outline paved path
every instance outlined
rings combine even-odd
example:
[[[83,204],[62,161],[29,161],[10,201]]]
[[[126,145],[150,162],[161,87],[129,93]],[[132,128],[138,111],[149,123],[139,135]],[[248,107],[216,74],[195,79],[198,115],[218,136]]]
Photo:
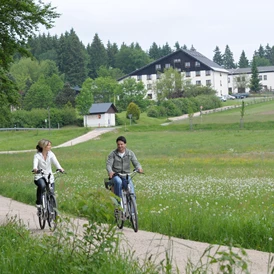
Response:
[[[177,266],[180,274],[185,273],[185,269],[189,260],[195,265],[199,263],[200,258],[203,256],[203,252],[210,246],[208,243],[197,242],[185,239],[170,237],[157,233],[139,230],[136,234],[131,228],[125,228],[122,230],[116,230],[122,232],[121,237],[121,246],[127,254],[130,252],[134,252],[134,257],[140,261],[150,258],[150,261],[158,264],[166,260],[166,253],[171,258],[174,271],[173,273],[177,273],[175,269]],[[15,201],[9,198],[4,197],[0,195],[0,225],[5,224],[7,220],[15,217],[26,225],[26,228],[30,230],[32,234],[37,235],[46,234],[50,233],[49,229],[47,224],[44,230],[40,229],[35,207],[30,205]],[[248,257],[248,268],[251,274],[268,274],[268,264],[269,254],[265,252],[261,252],[254,250],[246,250]],[[80,235],[83,233],[83,225],[88,222],[83,219],[79,219],[71,219],[75,231]],[[213,265],[212,272],[207,272],[216,274],[220,273],[217,268],[217,265]],[[217,251],[218,246],[214,245],[210,253],[212,255]],[[237,248],[233,248],[233,252],[238,253],[241,258],[242,256]],[[228,251],[227,247],[222,246],[220,251]],[[202,260],[204,264],[208,259],[205,255]],[[234,273],[244,273],[238,270]]]
[[[87,140],[93,139],[99,136],[104,133],[112,131],[116,129],[115,127],[111,127],[109,128],[97,128],[83,135],[71,140],[57,146],[52,147],[54,148],[58,148],[63,147],[73,146],[82,142],[89,141]],[[35,148],[31,150],[27,150],[13,151],[0,151],[0,154],[9,154],[25,152],[36,152]]]

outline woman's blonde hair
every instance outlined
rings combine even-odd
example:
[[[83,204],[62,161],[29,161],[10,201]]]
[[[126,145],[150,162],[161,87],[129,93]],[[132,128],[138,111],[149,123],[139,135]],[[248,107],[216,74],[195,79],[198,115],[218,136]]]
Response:
[[[46,139],[41,139],[38,143],[36,147],[36,148],[38,152],[42,152],[43,151],[43,147],[44,149],[50,142],[51,144],[51,141]]]

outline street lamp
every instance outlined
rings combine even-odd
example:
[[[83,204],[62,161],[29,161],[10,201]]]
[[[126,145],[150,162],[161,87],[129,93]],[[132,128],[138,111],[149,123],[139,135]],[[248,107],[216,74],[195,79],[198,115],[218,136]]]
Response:
[[[46,124],[45,128],[47,128],[47,119],[45,119],[45,124]]]

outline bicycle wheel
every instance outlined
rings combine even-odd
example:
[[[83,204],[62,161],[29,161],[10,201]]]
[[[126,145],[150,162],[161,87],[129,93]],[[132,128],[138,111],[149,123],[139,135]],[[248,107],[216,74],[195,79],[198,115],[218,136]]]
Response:
[[[117,226],[119,229],[122,229],[124,225],[124,221],[122,217],[123,213],[121,210],[116,208],[114,212],[114,214]]]
[[[50,230],[54,231],[56,229],[57,223],[57,205],[56,200],[54,195],[50,195],[49,197],[48,204],[48,224],[50,228]]]
[[[45,199],[46,199],[44,195],[43,194],[42,201],[41,210],[38,216],[40,228],[43,229],[45,228],[46,218],[45,214],[47,210],[43,205],[47,206],[46,205]]]
[[[138,230],[138,222],[137,207],[135,199],[130,194],[128,201],[128,209],[130,216],[130,220],[133,228],[136,233]]]

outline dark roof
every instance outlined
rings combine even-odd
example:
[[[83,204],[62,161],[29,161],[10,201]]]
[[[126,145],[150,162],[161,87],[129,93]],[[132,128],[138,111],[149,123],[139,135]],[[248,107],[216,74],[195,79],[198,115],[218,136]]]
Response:
[[[232,69],[227,70],[229,71],[229,75],[242,74],[248,74],[252,73],[250,67],[246,68],[242,68]],[[262,67],[257,67],[259,73],[261,73],[274,72],[274,66],[260,66]]]
[[[212,68],[212,70],[227,72],[229,72],[226,69],[209,59],[200,53],[196,51],[191,50],[181,49],[181,51],[182,51],[196,59],[200,62]]]
[[[111,103],[95,103],[97,104],[92,104],[91,108],[89,109],[89,113],[92,114],[98,114],[107,113],[111,108],[115,111],[113,112],[117,112],[117,108]]]
[[[177,54],[181,52],[189,56],[190,56],[198,61],[203,64],[215,71],[219,71],[228,73],[228,70],[227,70],[221,66],[209,59],[200,53],[196,51],[183,49],[182,48],[169,54],[156,60],[149,64],[138,69],[118,79],[118,81],[119,81],[130,76],[135,75],[140,71],[144,69],[150,67],[148,66],[154,65],[165,59]]]

